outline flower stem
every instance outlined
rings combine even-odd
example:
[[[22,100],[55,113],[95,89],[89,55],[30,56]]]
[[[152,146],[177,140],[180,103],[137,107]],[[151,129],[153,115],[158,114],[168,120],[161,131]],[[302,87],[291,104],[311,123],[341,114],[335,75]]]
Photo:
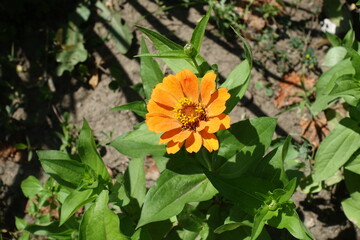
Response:
[[[195,57],[191,58],[195,66],[198,71],[200,76],[202,77],[204,75],[200,67],[197,62]]]

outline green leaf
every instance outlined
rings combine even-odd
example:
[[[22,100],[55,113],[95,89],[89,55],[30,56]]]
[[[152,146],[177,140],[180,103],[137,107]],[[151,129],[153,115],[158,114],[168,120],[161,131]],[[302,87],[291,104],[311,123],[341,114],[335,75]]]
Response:
[[[43,189],[43,188],[39,180],[33,176],[29,176],[29,177],[22,181],[21,183],[21,187],[22,191],[27,198],[33,198],[35,195],[40,193]]]
[[[110,145],[115,148],[121,153],[128,156],[136,158],[137,157],[143,157],[150,154],[156,156],[160,156],[164,155],[165,151],[165,145],[158,145],[160,134],[155,133],[148,130],[146,124],[142,124],[138,129],[124,134],[120,136],[111,142]]]
[[[360,192],[360,184],[359,186],[360,178],[360,174],[355,173],[346,169],[345,168],[343,175],[344,180],[345,178],[345,184],[348,191],[350,195],[354,193],[355,192]]]
[[[137,27],[138,29],[149,37],[160,53],[161,52],[166,52],[170,50],[179,50],[183,51],[183,47],[175,43],[164,36],[158,33],[148,29],[138,26]],[[176,73],[181,71],[185,69],[188,69],[195,73],[195,74],[199,74],[197,69],[194,65],[190,59],[184,60],[186,59],[166,59],[166,58],[162,60]],[[196,58],[196,60],[203,72],[206,72],[209,68],[208,64],[206,62],[202,57],[198,55]]]
[[[145,181],[146,181],[145,177],[145,173],[144,164],[143,158],[133,158],[129,163],[126,176],[124,177],[128,177],[128,181],[130,185],[130,196],[138,201],[139,206],[143,206],[142,205],[145,199],[146,191]]]
[[[127,53],[130,47],[132,40],[133,36],[126,23],[122,24],[122,21],[121,16],[119,12],[113,11],[111,12],[109,8],[101,1],[96,1],[96,7],[102,11],[98,12],[99,16],[102,20],[103,25],[106,27],[115,43],[119,52],[123,54]]]
[[[64,40],[64,42],[59,42],[62,46],[61,50],[56,55],[56,61],[60,63],[56,70],[57,76],[61,76],[65,70],[71,72],[74,68],[77,63],[83,62],[87,59],[88,53],[84,46],[83,42],[83,38],[84,38],[82,34],[78,28],[73,22],[69,21],[68,24],[57,32],[57,37]]]
[[[97,196],[92,196],[93,192],[93,189],[87,189],[85,190],[73,190],[66,198],[61,208],[60,217],[60,225],[64,224],[79,208],[87,203],[92,202],[96,197]]]
[[[206,28],[206,26],[209,20],[210,16],[210,14],[212,10],[211,5],[206,14],[199,22],[196,26],[192,34],[192,36],[190,42],[195,49],[196,49],[197,53],[200,53],[200,49],[202,44],[203,38]]]
[[[16,143],[18,144],[14,144],[14,147],[19,150],[26,150],[28,147],[28,145],[21,143]]]
[[[360,227],[360,192],[356,192],[352,194],[351,197],[343,201],[342,202],[341,204],[345,214],[349,220],[353,222],[357,227]]]
[[[80,233],[79,240],[97,240],[101,239],[128,240],[131,239],[120,232],[120,224],[118,216],[108,208],[108,202],[109,198],[107,190],[103,190],[98,197],[95,202],[91,206],[85,213],[82,219],[80,226]]]
[[[343,45],[348,48],[351,48],[355,40],[355,33],[353,29],[351,28],[347,33],[344,38],[343,41]]]
[[[269,220],[277,215],[277,211],[270,211],[266,205],[265,206],[259,209],[254,218],[254,222],[251,235],[251,240],[257,239],[258,237],[261,233],[264,227],[268,220]]]
[[[282,205],[281,209],[279,209],[277,216],[274,217],[268,221],[268,224],[279,229],[281,229],[286,228],[295,238],[300,239],[310,239],[308,240],[314,239],[314,238],[309,230],[308,230],[300,219],[296,211],[296,207],[291,201],[290,203],[284,204]]]
[[[148,192],[143,206],[138,226],[139,227],[151,222],[161,221],[167,219],[180,213],[186,203],[197,201],[205,201],[211,199],[217,192],[216,190],[209,181],[204,174],[182,175],[176,173],[168,170],[164,170],[155,184]]]
[[[146,99],[150,99],[153,88],[155,88],[156,84],[160,83],[164,77],[158,63],[150,57],[143,57],[141,58],[140,67],[140,74],[142,81]],[[142,36],[141,43],[141,54],[145,54],[149,53],[146,43],[143,37]]]
[[[144,118],[147,112],[146,105],[144,101],[135,101],[116,107],[115,107],[110,110],[118,110],[116,111],[129,110],[134,112],[138,115]]]
[[[327,38],[332,45],[333,47],[340,46],[342,41],[339,37],[334,34],[333,34],[326,32],[325,33],[327,37]]]
[[[316,101],[312,104],[311,108],[311,112],[316,115],[324,109],[328,107],[331,103],[333,101],[338,97],[336,96],[330,96],[329,94],[334,88],[338,79],[342,77],[347,75],[351,75],[351,76],[355,74],[355,70],[349,58],[343,60],[321,75],[321,77],[317,80],[316,87]]]
[[[333,47],[326,53],[323,64],[322,64],[323,66],[332,67],[342,60],[343,60],[347,53],[346,47],[338,46],[337,47]]]
[[[214,186],[219,192],[221,195],[237,204],[238,204],[239,208],[249,214],[254,215],[256,210],[262,205],[263,199],[259,197],[257,193],[261,193],[266,195],[271,189],[267,180],[247,175],[244,175],[240,177],[228,179],[218,175],[211,172],[207,172],[206,175]]]
[[[339,122],[339,123],[333,130],[324,140],[320,145],[315,157],[315,164],[314,168],[315,172],[313,177],[315,182],[319,182],[325,180],[333,175],[340,167],[346,163],[354,152],[360,148],[360,128],[359,124],[355,121],[349,118],[345,118]]]
[[[111,182],[111,179],[109,174],[102,159],[97,151],[93,135],[89,125],[85,119],[84,118],[83,125],[83,126],[79,136],[78,149],[79,155],[82,162],[87,165],[95,172],[96,176],[100,176],[103,180],[107,182]]]
[[[57,239],[68,239],[72,237],[70,236],[74,233],[75,229],[70,228],[67,226],[59,226],[59,222],[57,221],[56,221],[44,224],[30,224],[25,227],[25,230],[30,232],[36,235],[47,236]]]
[[[134,56],[135,57],[151,57],[160,58],[177,59],[190,59],[184,52],[183,50],[171,50],[164,52],[160,52],[156,54],[148,53],[146,53]]]
[[[288,136],[284,144],[268,153],[266,156],[255,164],[252,165],[251,174],[260,178],[267,179],[268,183],[275,187],[280,188],[284,186],[288,183],[288,179],[285,172],[284,166],[284,162],[286,158],[288,151],[290,147],[290,142],[291,138]]]
[[[352,156],[345,166],[345,170],[346,169],[353,172],[357,174],[360,174],[360,150],[357,150]]]
[[[330,96],[341,97],[351,96],[355,97],[355,99],[359,100],[360,98],[360,82],[354,79],[349,79],[351,80],[345,80],[337,81],[337,82],[334,88],[329,94]]]
[[[230,129],[219,132],[218,137],[220,143],[220,147],[215,161],[218,166],[218,170],[222,176],[229,177],[236,177],[246,172],[250,165],[254,165],[265,153],[265,152],[270,145],[276,124],[276,119],[264,117],[241,121],[232,125]]]
[[[241,35],[236,29],[232,27],[237,36],[241,39],[244,45],[246,59],[237,66],[232,71],[229,75],[226,80],[221,86],[228,89],[231,95],[230,99],[226,103],[226,108],[225,113],[229,113],[231,111],[244,95],[248,87],[250,82],[252,63],[252,53],[249,45],[246,39],[244,39]]]
[[[247,89],[250,82],[250,76],[251,70],[250,63],[247,61],[249,60],[245,60],[242,62],[234,68],[227,78],[225,82],[219,87],[223,88],[227,88],[228,89],[231,96],[230,99],[227,100],[225,113],[230,113],[231,111],[236,105],[244,95]]]
[[[37,151],[37,154],[44,170],[47,174],[51,175],[54,179],[65,186],[72,187],[70,188],[75,188],[81,184],[83,180],[85,173],[85,165],[78,161],[74,160],[66,153],[58,151],[52,150],[48,150],[44,151]]]

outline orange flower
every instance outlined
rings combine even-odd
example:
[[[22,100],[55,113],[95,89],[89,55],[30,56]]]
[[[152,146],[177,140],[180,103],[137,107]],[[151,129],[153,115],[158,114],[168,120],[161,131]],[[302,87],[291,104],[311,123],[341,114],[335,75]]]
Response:
[[[208,151],[218,150],[219,146],[218,140],[214,133],[220,130],[226,129],[230,127],[230,117],[222,112],[226,109],[225,103],[231,97],[226,88],[216,89],[215,79],[216,75],[212,72],[207,73],[202,79],[200,86],[197,77],[190,70],[186,69],[174,75],[170,75],[164,78],[162,83],[157,84],[152,93],[151,98],[147,106],[146,122],[150,131],[158,133],[163,133],[160,138],[159,144],[167,143],[167,153],[172,154],[178,152],[184,143],[188,152],[198,152],[203,144]]]

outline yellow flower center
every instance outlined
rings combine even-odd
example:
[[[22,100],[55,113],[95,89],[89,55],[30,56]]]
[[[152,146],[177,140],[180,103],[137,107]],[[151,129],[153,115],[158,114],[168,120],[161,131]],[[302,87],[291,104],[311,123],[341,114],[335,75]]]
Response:
[[[173,110],[175,114],[174,115],[175,118],[181,122],[183,130],[184,129],[188,129],[195,130],[196,128],[199,124],[200,120],[206,120],[206,114],[205,110],[201,104],[193,102],[191,98],[182,98]]]

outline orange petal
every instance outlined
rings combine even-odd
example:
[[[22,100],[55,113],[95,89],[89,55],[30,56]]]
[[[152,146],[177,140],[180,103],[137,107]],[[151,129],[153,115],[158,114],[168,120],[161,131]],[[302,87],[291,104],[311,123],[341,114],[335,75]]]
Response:
[[[202,145],[202,139],[201,135],[197,132],[192,132],[192,134],[187,139],[185,144],[186,150],[190,153],[194,152],[198,152],[200,149]]]
[[[215,83],[216,75],[212,72],[208,72],[210,73],[205,74],[201,82],[201,102],[206,106],[208,103],[211,97],[211,94],[214,93],[215,89]]]
[[[150,99],[150,100],[147,105],[147,109],[149,113],[153,113],[158,114],[158,113],[163,114],[167,116],[172,117],[174,116],[174,113],[171,108],[165,105],[160,104],[155,102],[154,100]]]
[[[208,126],[208,122],[204,121],[200,121],[199,124],[200,125],[196,128],[196,132],[197,130],[198,132],[203,130],[204,128]]]
[[[178,102],[175,98],[174,96],[173,96],[167,91],[162,88],[160,82],[160,86],[158,87],[159,83],[157,86],[153,91],[151,96],[151,100],[152,99],[156,102],[163,105],[174,108],[177,104]]]
[[[198,100],[199,92],[198,88],[199,88],[198,84],[198,80],[195,74],[189,70],[187,69],[184,70],[176,74],[176,78],[178,79],[181,84],[185,97],[190,98],[191,98],[193,102],[197,102]]]
[[[192,132],[193,131],[188,130],[184,130],[175,136],[174,137],[172,140],[175,142],[182,142],[188,138]]]
[[[179,151],[181,148],[184,142],[178,142],[176,143],[172,141],[171,141],[167,144],[166,149],[168,154],[173,154]]]
[[[215,117],[212,118],[211,117],[207,123],[208,129],[206,130],[210,133],[214,133],[218,131],[219,131],[221,124],[221,120],[219,118]]]
[[[230,117],[226,114],[223,113],[219,115],[211,118],[210,118],[208,122],[207,121],[207,126],[209,126],[208,131],[210,133],[214,133],[220,130],[222,130],[230,128],[230,121],[231,121]]]
[[[218,150],[219,148],[219,143],[217,138],[214,134],[206,132],[207,131],[204,131],[200,132],[201,136],[203,139],[203,143],[205,148],[210,152],[212,152],[214,150]]]
[[[230,95],[225,88],[221,88],[217,90],[211,97],[208,107],[207,106],[208,116],[211,117],[216,116],[222,113],[226,108],[225,104],[228,99],[230,98]]]
[[[163,79],[163,83],[162,87],[169,92],[175,97],[175,99],[179,100],[183,98],[184,98],[184,93],[183,93],[181,85],[178,79],[173,75],[169,75]]]
[[[158,133],[165,132],[176,128],[180,128],[182,126],[181,125],[176,119],[170,118],[163,116],[154,116],[148,117],[149,114],[147,114],[146,117],[146,124],[148,125],[148,129],[151,131]]]
[[[175,136],[181,132],[182,132],[182,129],[180,128],[175,128],[177,129],[173,129],[168,131],[161,135],[159,142],[159,144],[167,143],[173,139],[174,137]]]
[[[229,115],[223,113],[221,114],[218,116],[217,116],[220,120],[221,121],[221,125],[219,130],[222,130],[230,128],[231,119]]]

